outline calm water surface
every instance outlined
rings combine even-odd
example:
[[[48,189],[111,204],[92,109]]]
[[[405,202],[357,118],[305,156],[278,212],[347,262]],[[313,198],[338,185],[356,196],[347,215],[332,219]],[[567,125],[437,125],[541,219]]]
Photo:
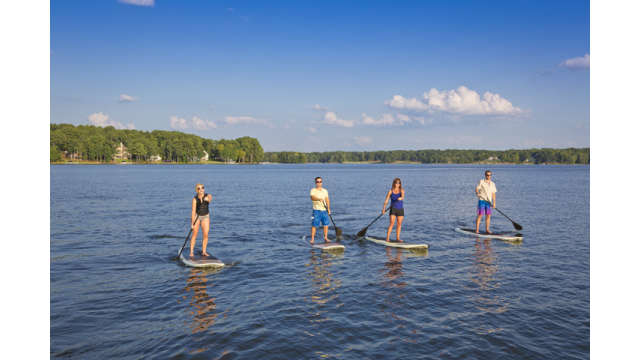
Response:
[[[454,226],[473,226],[476,201],[473,189],[485,170],[483,166],[368,165],[132,166],[51,166],[51,356],[56,358],[261,359],[361,359],[468,358],[489,359],[524,358],[583,359],[589,357],[589,166],[493,166],[499,208],[524,227],[522,244],[480,240],[454,232]],[[218,272],[183,267],[175,257],[187,234],[191,200],[196,182],[202,182],[214,197],[209,252],[229,265]],[[431,247],[426,255],[355,240],[355,234],[377,215],[393,178],[401,176],[406,192],[403,237],[406,242],[427,242]],[[311,249],[301,238],[309,232],[311,209],[309,194],[315,176],[322,176],[331,196],[334,221],[344,230],[346,251],[336,255]],[[492,230],[512,230],[511,223],[498,214],[494,215]],[[385,216],[368,230],[370,235],[384,236],[388,220]]]

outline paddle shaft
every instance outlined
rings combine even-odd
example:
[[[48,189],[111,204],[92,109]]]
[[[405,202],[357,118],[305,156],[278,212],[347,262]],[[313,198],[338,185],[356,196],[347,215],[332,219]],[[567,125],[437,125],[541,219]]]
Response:
[[[178,251],[178,256],[179,258],[189,238],[190,237],[193,230],[193,225],[194,227],[198,219],[198,215],[196,213],[196,219],[193,224],[179,252]]]
[[[323,205],[327,211],[331,221],[334,227],[336,234],[336,239],[341,233],[340,229],[336,226],[334,221],[331,215],[328,210],[328,208],[325,202],[323,200]]]
[[[385,211],[376,217],[375,219],[359,232],[358,233],[359,236],[364,236],[365,233],[366,235],[366,230],[374,223],[392,207],[388,207]],[[364,232],[364,234],[360,235],[360,234]]]
[[[509,220],[511,221],[515,228],[519,230],[522,229],[522,226],[517,223],[510,218],[500,210],[496,207],[493,208],[498,211],[498,212],[504,216]]]

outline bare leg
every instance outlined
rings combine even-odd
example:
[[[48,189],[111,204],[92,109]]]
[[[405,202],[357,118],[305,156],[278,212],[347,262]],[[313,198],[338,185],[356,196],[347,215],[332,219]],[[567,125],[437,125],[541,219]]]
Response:
[[[396,221],[396,215],[390,215],[390,222],[388,228],[386,237],[386,241],[389,242],[389,240],[390,234]]]
[[[328,239],[328,226],[326,225],[324,226],[323,227],[323,234],[325,243],[330,243],[330,241]]]
[[[190,243],[190,257],[193,257],[194,255],[194,248],[196,240],[197,235],[199,230],[200,222],[200,220],[196,220],[196,225],[195,223],[194,227]]]
[[[487,214],[485,219],[486,231],[489,234],[491,234],[490,227],[491,215],[489,214]]]
[[[210,227],[210,220],[208,219],[204,219],[206,220],[201,221],[201,225],[203,232],[203,239],[202,252],[203,256],[209,256],[209,255],[206,250],[207,249],[208,239],[208,235]]]
[[[479,215],[477,215],[476,223],[476,227],[475,232],[478,233],[479,233],[479,228],[482,216],[480,213]]]
[[[313,227],[312,225],[311,230],[311,239],[310,244],[314,244],[314,240],[316,232],[316,227]]]
[[[396,238],[397,242],[402,242],[402,240],[400,240],[400,236],[402,225],[402,221],[403,223],[404,216],[398,216],[397,219],[396,234]]]

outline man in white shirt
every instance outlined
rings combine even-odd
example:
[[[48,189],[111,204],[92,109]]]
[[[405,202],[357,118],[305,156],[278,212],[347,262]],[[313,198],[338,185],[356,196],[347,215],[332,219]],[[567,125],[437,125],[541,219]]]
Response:
[[[314,245],[314,241],[316,232],[316,227],[322,224],[325,243],[331,243],[328,239],[328,231],[330,208],[330,204],[328,191],[322,187],[322,177],[315,177],[315,188],[310,189],[310,195],[313,206],[313,217],[311,231],[311,239],[310,243]]]
[[[477,196],[479,200],[478,203],[476,226],[475,232],[479,234],[479,228],[482,216],[485,215],[485,220],[486,232],[490,235],[490,223],[492,208],[495,208],[496,202],[496,194],[497,190],[494,182],[491,181],[492,173],[490,170],[485,170],[485,179],[481,179],[475,190]]]

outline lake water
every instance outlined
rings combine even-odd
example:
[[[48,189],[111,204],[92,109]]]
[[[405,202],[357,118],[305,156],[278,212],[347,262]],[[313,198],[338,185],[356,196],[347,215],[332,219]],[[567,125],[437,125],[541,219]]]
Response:
[[[524,240],[520,245],[496,240],[481,240],[452,231],[457,226],[473,226],[476,202],[474,188],[486,167],[463,165],[310,165],[201,165],[51,166],[51,357],[97,359],[113,358],[204,359],[365,359],[469,358],[486,359],[523,358],[584,359],[589,357],[590,316],[589,309],[589,166],[491,166],[497,186],[497,207],[523,226]],[[184,267],[175,257],[188,232],[191,200],[196,182],[202,182],[213,197],[209,252],[229,265],[218,272]],[[378,215],[393,177],[401,177],[406,191],[403,241],[429,243],[428,254],[390,248],[354,238],[356,233]],[[315,176],[322,176],[330,193],[334,222],[344,230],[344,254],[332,254],[312,249],[301,238],[309,233],[311,209],[309,194]],[[513,230],[511,223],[496,212],[492,218],[492,231]],[[389,217],[384,216],[368,230],[368,235],[384,237]]]

